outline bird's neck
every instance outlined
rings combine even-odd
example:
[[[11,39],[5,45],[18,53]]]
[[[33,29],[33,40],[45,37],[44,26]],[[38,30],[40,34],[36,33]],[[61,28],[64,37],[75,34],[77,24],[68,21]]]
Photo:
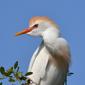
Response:
[[[60,35],[59,29],[55,28],[48,28],[43,34],[43,39],[46,44],[53,44],[55,41]]]

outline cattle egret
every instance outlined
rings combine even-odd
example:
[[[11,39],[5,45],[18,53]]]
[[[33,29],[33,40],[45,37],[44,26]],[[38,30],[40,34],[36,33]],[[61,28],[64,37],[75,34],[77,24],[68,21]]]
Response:
[[[28,71],[33,72],[33,74],[28,77],[32,80],[32,83],[29,85],[64,85],[65,81],[66,81],[67,75],[69,71],[70,59],[71,61],[70,56],[70,52],[69,48],[68,43],[60,34],[60,30],[58,26],[56,25],[54,21],[53,21],[47,17],[43,16],[36,16],[32,18],[31,18],[29,22],[29,28],[24,29],[23,31],[19,32],[16,33],[16,36],[23,34],[27,34],[33,36],[40,36],[42,39],[42,41],[40,45],[36,50],[32,57],[29,67]]]

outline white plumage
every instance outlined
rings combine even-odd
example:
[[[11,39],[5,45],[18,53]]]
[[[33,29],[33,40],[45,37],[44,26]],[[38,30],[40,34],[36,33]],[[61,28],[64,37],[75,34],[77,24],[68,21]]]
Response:
[[[29,78],[33,80],[33,82],[37,83],[34,85],[64,85],[64,81],[66,80],[62,80],[62,81],[62,84],[58,84],[60,81],[61,83],[61,79],[63,79],[64,73],[63,75],[63,70],[62,69],[60,70],[57,65],[56,62],[55,58],[51,57],[53,56],[48,52],[48,50],[44,45],[44,43],[42,43],[39,48],[38,50],[37,48],[37,52],[35,52],[31,61],[31,64],[29,66],[29,70],[27,70],[33,72],[33,75],[29,76]],[[68,51],[67,48],[68,50],[67,46],[67,42],[65,41],[64,40],[63,38],[60,38],[58,42],[59,42],[58,45],[59,46],[60,44],[60,48],[62,46],[64,46],[64,49],[65,47],[64,52],[65,50],[65,48],[67,52]],[[56,52],[59,51],[59,55],[61,53],[63,55],[62,51],[58,49],[61,49],[58,47],[56,47]],[[65,70],[68,71],[68,68]],[[63,41],[65,42],[63,43],[62,41]],[[69,55],[68,52],[67,55]],[[57,57],[56,55],[55,57]],[[54,48],[55,50],[55,47]],[[40,83],[42,84],[39,84]]]
[[[68,44],[66,40],[60,36],[60,32],[58,26],[52,21],[48,18],[46,17],[35,17],[30,20],[30,28],[27,32],[27,30],[23,32],[20,32],[16,35],[24,34],[26,33],[33,36],[40,36],[42,38],[42,42],[33,55],[31,60],[30,63],[28,71],[34,72],[33,73],[33,74],[27,77],[29,77],[33,82],[33,83],[29,85],[64,85],[65,80],[66,80],[69,69],[70,57],[70,53]]]

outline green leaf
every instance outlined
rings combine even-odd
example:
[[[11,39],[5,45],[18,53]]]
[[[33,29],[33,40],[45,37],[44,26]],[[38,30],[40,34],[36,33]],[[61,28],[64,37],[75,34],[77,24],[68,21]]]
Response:
[[[28,72],[24,75],[27,76],[33,74],[33,72]]]
[[[4,75],[6,76],[10,76],[11,74],[12,72],[13,74],[13,67],[10,68],[6,71]]]
[[[30,78],[29,80],[28,78],[27,83],[29,85],[31,81]]]
[[[8,73],[12,73],[13,71],[13,67],[9,68],[7,71]]]
[[[0,85],[2,85],[2,82],[0,82]]]
[[[25,80],[28,79],[24,76],[22,76],[18,79],[23,80]]]
[[[0,71],[2,75],[3,73],[4,75],[5,71],[4,67],[0,67]]]
[[[22,72],[17,72],[18,77],[21,77],[22,76]]]
[[[14,69],[16,69],[18,65],[18,61],[16,61],[14,65]]]
[[[9,82],[15,82],[15,79],[11,78],[9,78]]]
[[[16,79],[18,79],[22,76],[22,72],[17,72],[15,75]]]

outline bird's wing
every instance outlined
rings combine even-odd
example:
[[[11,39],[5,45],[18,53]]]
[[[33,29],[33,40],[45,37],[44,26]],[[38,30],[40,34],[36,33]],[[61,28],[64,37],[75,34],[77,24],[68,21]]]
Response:
[[[39,52],[43,46],[43,40],[40,45],[36,50],[33,55],[30,62],[28,70],[30,72],[34,62]]]
[[[71,54],[70,56],[70,50],[67,40],[63,39],[65,38],[60,37],[56,39],[55,38],[55,42],[45,44],[46,46],[46,47],[50,53],[54,58],[58,58],[59,56],[60,60],[63,56],[64,60],[66,60],[66,62],[70,63],[70,58]],[[60,58],[60,56],[61,56],[61,57]]]
[[[70,51],[68,43],[65,39],[60,37],[61,38],[57,38],[57,39],[51,47],[50,49],[48,46],[48,50],[49,48],[52,55],[55,59],[55,61],[56,61],[58,66],[60,70],[59,79],[58,77],[59,81],[62,81],[60,82],[64,84],[65,80],[66,82],[68,72],[69,72],[70,56],[72,55],[70,55]],[[51,51],[51,49],[52,49],[52,50]]]
[[[55,52],[59,55],[57,56],[56,56],[58,60],[57,61],[59,65],[59,66],[61,69],[61,73],[62,75],[60,77],[60,81],[61,79],[63,83],[66,82],[67,78],[67,75],[69,71],[69,65],[71,60],[70,57],[71,57],[70,50],[68,43],[64,38],[58,38],[57,40],[57,44],[56,49],[57,47],[57,52]]]
[[[59,55],[63,57],[69,64],[70,62],[70,56],[71,58],[70,49],[68,43],[64,38],[58,38],[57,41],[57,47],[56,47]]]
[[[55,64],[56,65],[59,67],[60,71],[61,71],[59,80],[62,80],[64,84],[64,80],[65,81],[69,70],[70,58],[71,54],[70,56],[70,51],[68,43],[64,38],[60,37],[56,39],[55,38],[55,42],[45,44],[49,52],[52,56],[54,58]]]

